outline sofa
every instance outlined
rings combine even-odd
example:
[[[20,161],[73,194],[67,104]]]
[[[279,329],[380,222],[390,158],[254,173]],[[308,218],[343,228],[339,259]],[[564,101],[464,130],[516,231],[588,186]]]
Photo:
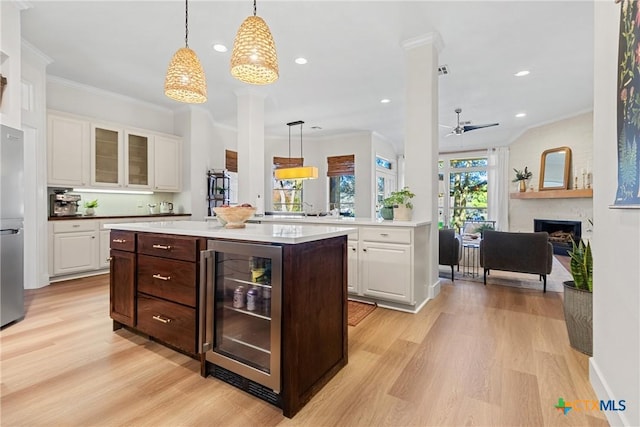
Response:
[[[539,275],[543,282],[543,292],[546,292],[546,276],[552,272],[553,248],[547,232],[507,232],[486,230],[480,244],[480,263],[484,271],[484,285],[491,270],[496,270],[535,274]]]
[[[462,255],[462,242],[460,237],[456,234],[454,229],[441,229],[439,232],[439,265],[449,265],[451,268],[451,280],[454,281],[454,266],[459,266]]]

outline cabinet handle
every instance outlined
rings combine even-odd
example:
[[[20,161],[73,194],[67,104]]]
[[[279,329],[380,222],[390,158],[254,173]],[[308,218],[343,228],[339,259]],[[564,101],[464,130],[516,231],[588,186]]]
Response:
[[[380,233],[380,235],[385,237],[388,236],[388,233]]]
[[[171,248],[171,246],[170,245],[166,245],[154,244],[152,247],[156,249],[170,250]]]
[[[108,257],[104,260],[107,262],[109,262],[114,258],[112,257]]]
[[[363,251],[365,252],[368,250],[365,248],[363,248]]]
[[[356,249],[355,247],[351,249],[353,250],[351,251],[354,251],[355,253]]]
[[[75,228],[77,228],[81,226],[79,224],[75,224],[71,226]]]
[[[90,237],[93,239],[95,239],[95,236]]]
[[[126,243],[126,239],[113,239],[112,242],[115,243]]]
[[[158,315],[153,315],[152,317],[153,319],[165,324],[167,324],[171,322],[171,319],[169,318]]]
[[[172,280],[170,276],[163,276],[159,274],[155,274],[154,273],[153,278],[166,281]]]

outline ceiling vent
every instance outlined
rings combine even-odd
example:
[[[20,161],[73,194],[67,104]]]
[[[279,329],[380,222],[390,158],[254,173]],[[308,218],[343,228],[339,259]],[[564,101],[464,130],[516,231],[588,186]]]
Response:
[[[448,65],[444,64],[438,67],[438,75],[445,75],[449,74],[450,70],[449,71]]]

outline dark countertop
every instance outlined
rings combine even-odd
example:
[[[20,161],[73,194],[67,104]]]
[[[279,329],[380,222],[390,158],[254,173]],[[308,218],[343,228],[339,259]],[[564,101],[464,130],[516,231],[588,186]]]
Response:
[[[131,215],[100,215],[86,216],[82,215],[72,216],[49,216],[48,219],[49,221],[70,220],[95,219],[103,219],[126,218],[144,218],[165,217],[178,217],[191,216],[191,214],[183,213],[185,214],[167,213],[161,213],[157,214],[153,214]]]

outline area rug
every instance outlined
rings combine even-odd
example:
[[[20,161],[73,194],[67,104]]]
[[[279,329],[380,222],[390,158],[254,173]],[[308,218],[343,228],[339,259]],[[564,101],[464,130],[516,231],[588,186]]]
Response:
[[[508,286],[520,288],[534,289],[543,290],[543,282],[538,279],[538,275],[512,272],[505,271],[491,270],[490,274],[487,278],[487,285],[493,285]],[[553,256],[552,272],[547,277],[547,291],[556,292],[564,292],[563,281],[573,280],[571,275],[558,259]],[[477,269],[479,273],[477,277],[463,276],[463,269],[461,265],[460,272],[456,271],[454,276],[456,280],[460,280],[483,283],[483,271],[481,267]],[[439,275],[441,279],[448,279],[450,282],[451,274],[450,267],[446,266],[439,266]]]
[[[356,326],[366,317],[376,309],[377,305],[375,304],[364,303],[350,300],[348,300],[348,326]]]

